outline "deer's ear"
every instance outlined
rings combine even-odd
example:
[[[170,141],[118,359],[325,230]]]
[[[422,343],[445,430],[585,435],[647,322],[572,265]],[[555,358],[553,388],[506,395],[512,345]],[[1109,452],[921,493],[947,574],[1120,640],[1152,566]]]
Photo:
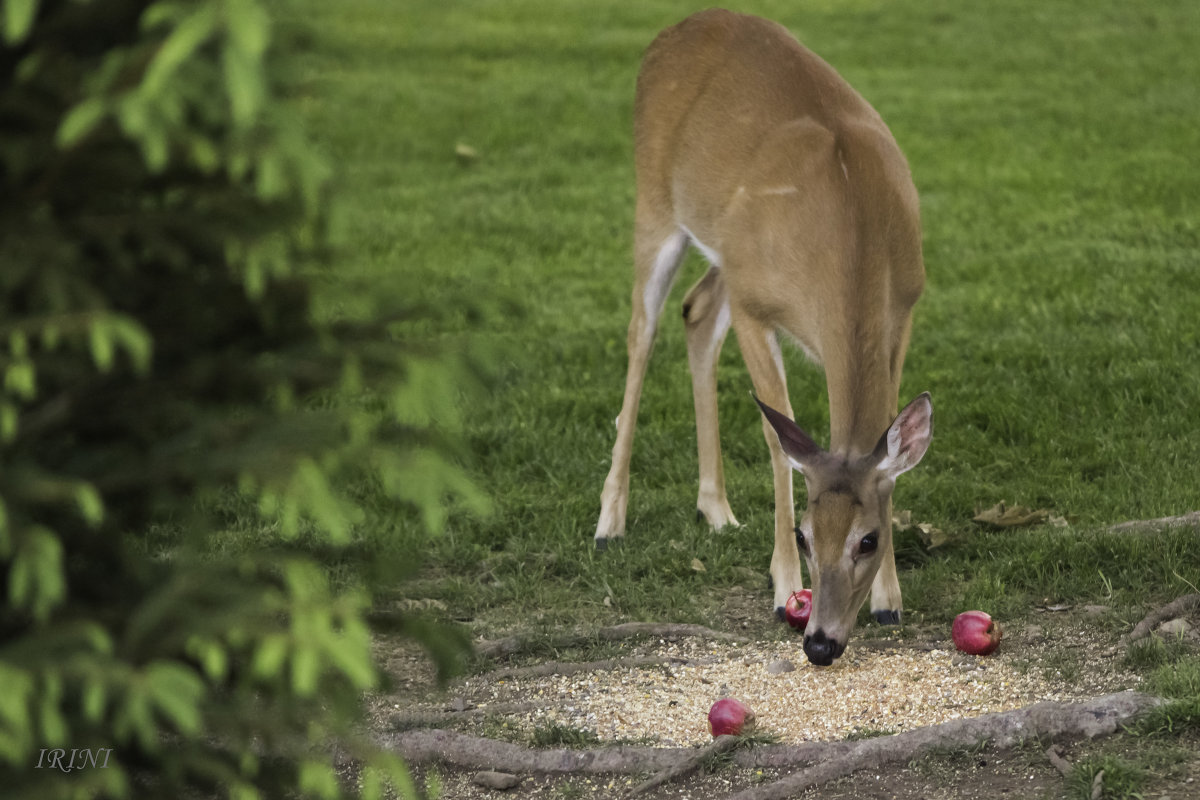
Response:
[[[876,446],[874,453],[879,459],[877,469],[891,480],[916,466],[927,451],[932,437],[932,404],[930,395],[927,391],[911,401],[898,415]]]
[[[810,466],[824,455],[823,449],[818,445],[792,420],[782,413],[766,405],[755,396],[755,400],[765,417],[776,433],[783,449],[794,469],[804,473],[806,465]]]

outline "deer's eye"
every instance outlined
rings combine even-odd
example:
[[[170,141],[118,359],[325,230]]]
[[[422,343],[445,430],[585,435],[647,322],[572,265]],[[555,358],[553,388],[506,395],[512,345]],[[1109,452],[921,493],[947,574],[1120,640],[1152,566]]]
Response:
[[[873,531],[863,537],[859,546],[859,555],[867,555],[874,552],[878,546],[878,536],[877,532]]]
[[[808,555],[809,553],[809,549],[807,540],[800,526],[796,526],[794,529],[797,546],[801,553]]]

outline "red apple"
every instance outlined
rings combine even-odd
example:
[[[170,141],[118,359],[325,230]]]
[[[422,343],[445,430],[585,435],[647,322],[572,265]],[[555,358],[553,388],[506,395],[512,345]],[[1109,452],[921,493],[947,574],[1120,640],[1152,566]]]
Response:
[[[785,605],[785,618],[788,624],[793,628],[803,631],[806,627],[810,618],[812,609],[812,592],[808,589],[803,589],[792,593]]]
[[[712,705],[708,714],[709,727],[714,738],[725,734],[739,735],[746,729],[752,728],[755,721],[755,716],[748,706],[736,699],[727,697],[719,700]]]
[[[993,652],[999,645],[1002,635],[1001,627],[985,612],[974,610],[961,613],[955,619],[952,626],[952,638],[957,649],[968,654],[979,655],[987,655]]]

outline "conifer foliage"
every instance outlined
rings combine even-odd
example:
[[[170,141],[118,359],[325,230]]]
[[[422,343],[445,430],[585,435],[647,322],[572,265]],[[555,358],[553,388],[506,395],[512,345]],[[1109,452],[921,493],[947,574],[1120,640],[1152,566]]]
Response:
[[[437,417],[454,403],[454,367],[434,354],[407,352],[384,321],[335,322],[315,314],[310,268],[327,237],[328,172],[273,86],[270,13],[260,0],[0,0],[0,782],[7,798],[228,796],[233,798],[378,796],[389,786],[413,794],[402,762],[355,743],[348,730],[363,691],[377,685],[366,621],[370,585],[357,579],[332,582],[316,553],[345,550],[372,512],[362,497],[383,498],[435,532],[452,501],[482,507],[480,495],[446,453]],[[284,548],[216,547],[212,509],[228,498],[262,516]],[[342,786],[327,753],[335,740],[364,764],[356,786]],[[443,656],[454,649],[437,633],[415,624],[409,629]],[[92,753],[64,770],[72,751]]]

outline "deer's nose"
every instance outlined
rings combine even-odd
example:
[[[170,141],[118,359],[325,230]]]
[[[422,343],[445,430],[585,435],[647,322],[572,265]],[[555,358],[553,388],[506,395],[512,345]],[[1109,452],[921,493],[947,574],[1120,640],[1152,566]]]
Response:
[[[845,645],[826,636],[823,630],[819,629],[815,633],[805,636],[804,640],[803,649],[810,662],[819,666],[828,666],[843,653]]]

